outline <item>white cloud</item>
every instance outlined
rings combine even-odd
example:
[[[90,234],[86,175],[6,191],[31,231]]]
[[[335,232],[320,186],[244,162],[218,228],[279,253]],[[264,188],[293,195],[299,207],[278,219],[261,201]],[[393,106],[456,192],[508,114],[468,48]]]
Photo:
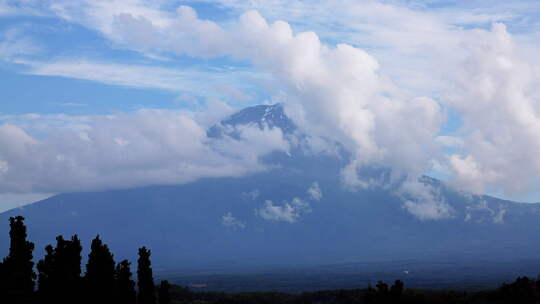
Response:
[[[507,211],[506,209],[502,208],[501,207],[495,215],[493,219],[493,223],[498,224],[503,224],[504,222],[504,217]]]
[[[425,1],[420,4],[409,1],[376,1],[370,0],[362,1],[348,0],[326,1],[277,0],[271,1],[203,0],[203,2],[217,3],[240,14],[248,10],[256,10],[270,20],[287,20],[299,30],[314,30],[324,39],[334,41],[344,41],[368,49],[372,55],[382,63],[381,69],[385,74],[389,75],[402,87],[412,89],[421,94],[440,94],[441,90],[447,85],[446,70],[454,66],[461,53],[459,44],[461,35],[466,35],[466,28],[480,27],[490,23],[513,20],[527,24],[536,19],[523,16],[531,13],[525,7],[537,7],[536,3],[528,1],[521,8],[507,3],[494,3],[487,6],[481,2],[468,4],[472,1],[448,3],[441,7],[426,7]]]
[[[223,226],[228,227],[234,229],[244,229],[246,228],[246,224],[240,221],[233,216],[231,212],[228,212],[228,213],[222,216],[221,222]]]
[[[19,61],[18,63],[28,65],[31,69],[26,73],[31,75],[56,76],[88,80],[109,84],[145,88],[156,88],[180,91],[189,81],[187,73],[181,71],[165,68],[160,68],[152,66],[142,66],[92,62],[84,60],[78,61],[62,61],[46,63],[44,62],[31,62]]]
[[[440,219],[449,218],[452,210],[450,206],[446,204],[440,202],[434,201],[406,201],[403,206],[410,213],[416,217],[421,220],[436,220]]]
[[[24,35],[24,34],[20,29],[13,27],[14,28],[9,28],[0,34],[2,38],[0,42],[0,60],[5,61],[9,61],[14,60],[17,58],[33,55],[40,52],[42,48],[36,42]]]
[[[247,70],[238,69],[226,70],[218,72],[212,71],[205,71],[194,69],[181,69],[160,67],[151,65],[120,64],[109,62],[102,62],[83,59],[62,59],[54,61],[33,61],[14,59],[13,62],[27,66],[29,70],[25,71],[26,74],[46,76],[56,76],[94,81],[106,84],[142,88],[151,88],[175,91],[186,91],[198,93],[203,90],[216,92],[207,94],[207,96],[219,95],[220,90],[215,87],[224,86],[233,81],[241,81],[245,79],[264,79],[265,75]]]
[[[306,201],[302,199],[296,197],[291,201],[291,205],[294,207],[298,214],[300,214],[311,213],[312,211],[310,204]]]
[[[367,48],[383,63],[382,69],[403,86],[422,92],[436,92],[445,84],[443,64],[449,67],[455,65],[454,53],[459,54],[459,36],[464,32],[461,28],[482,25],[486,23],[507,20],[512,17],[527,25],[531,25],[531,18],[519,18],[529,9],[538,5],[530,0],[520,5],[499,2],[488,7],[480,3],[469,5],[447,5],[438,9],[429,9],[409,1],[380,1],[368,0],[359,2],[352,0],[324,1],[277,0],[269,1],[204,0],[194,2],[206,2],[226,10],[228,15],[239,15],[250,10],[256,10],[271,20],[286,20],[302,31],[313,30],[324,38],[334,41],[344,41]],[[175,10],[164,10],[170,7],[170,3],[163,1],[123,0],[105,1],[84,0],[76,1],[62,0],[46,1],[24,1],[32,5],[4,6],[28,14],[35,14],[38,8],[41,14],[54,15],[72,23],[77,23],[99,32],[120,46],[141,51],[152,57],[164,50],[207,57],[219,55],[225,45],[235,44],[228,31],[212,22],[199,19],[191,8],[183,6]]]
[[[421,174],[429,165],[430,159],[437,148],[435,137],[443,120],[442,112],[437,103],[428,98],[402,98],[398,96],[391,82],[378,74],[378,62],[363,50],[344,44],[331,48],[323,44],[313,32],[294,34],[287,23],[280,21],[270,24],[255,11],[247,12],[240,17],[238,24],[228,31],[209,21],[199,20],[192,8],[180,7],[173,23],[163,26],[157,26],[142,17],[124,17],[138,20],[137,27],[144,27],[153,32],[152,39],[137,39],[130,43],[138,45],[148,45],[166,51],[188,54],[194,56],[215,56],[230,55],[251,60],[255,66],[271,74],[286,90],[286,110],[300,127],[309,133],[326,138],[332,138],[342,143],[354,157],[354,171],[365,165],[389,166],[401,173]],[[189,44],[174,39],[193,36],[192,28],[203,27],[197,32],[197,39],[191,39]],[[163,40],[153,41],[154,37],[162,37]],[[119,29],[125,31],[134,29],[129,27]],[[413,114],[417,119],[409,119]]]
[[[79,119],[71,117],[61,123],[62,128],[52,127],[41,128],[40,124],[47,123],[47,118],[15,119],[17,121],[24,121],[24,126],[9,124],[0,124],[0,160],[3,168],[0,177],[0,193],[17,192],[21,193],[36,192],[58,192],[133,187],[156,184],[178,184],[192,181],[202,177],[240,176],[248,173],[266,169],[259,161],[259,157],[273,151],[286,151],[289,147],[278,130],[261,130],[253,128],[240,129],[240,139],[224,138],[206,138],[206,127],[200,125],[194,118],[192,113],[157,110],[141,110],[134,113],[119,113],[112,116],[89,116]],[[32,136],[33,130],[38,130],[39,137]]]
[[[295,223],[303,214],[311,212],[311,209],[308,203],[298,198],[294,198],[290,203],[286,203],[281,206],[275,205],[271,200],[266,200],[263,207],[259,209],[256,209],[256,214],[262,218],[269,221],[281,221],[291,223]]]
[[[335,139],[344,145],[353,156],[353,160],[344,172],[344,181],[354,186],[370,185],[355,174],[365,166],[385,166],[393,169],[394,173],[418,176],[426,171],[441,154],[439,143],[449,144],[448,138],[437,138],[445,114],[439,104],[428,98],[404,98],[388,79],[379,74],[377,61],[364,51],[344,44],[331,48],[321,43],[316,35],[310,32],[294,34],[287,23],[279,22],[268,24],[257,12],[251,11],[241,16],[236,32],[228,32],[231,41],[240,41],[233,45],[225,44],[221,50],[241,58],[248,58],[258,67],[270,72],[287,89],[286,109],[298,125],[312,134]],[[496,185],[512,191],[522,191],[539,171],[538,153],[540,122],[532,92],[532,72],[527,62],[520,59],[511,38],[502,25],[495,25],[492,32],[480,30],[462,31],[446,26],[437,19],[430,21],[420,14],[421,18],[414,26],[419,27],[404,31],[416,35],[420,28],[429,28],[432,23],[437,31],[431,31],[419,41],[430,43],[428,49],[442,59],[451,50],[462,48],[456,55],[448,56],[449,62],[455,63],[465,57],[464,69],[451,77],[457,81],[455,94],[447,105],[460,112],[464,121],[464,153],[452,156],[449,163],[454,172],[456,184],[481,192],[484,184]],[[373,4],[388,13],[383,17],[392,17],[402,9]],[[454,72],[450,66],[443,66],[443,70]],[[386,36],[384,41],[394,41],[393,36]],[[391,34],[403,36],[402,29]],[[461,145],[460,140],[452,140],[454,145]],[[523,181],[523,172],[527,172],[527,179]],[[404,37],[408,42],[419,40]],[[520,146],[516,154],[516,141]],[[420,46],[411,45],[416,51]]]
[[[235,138],[229,137],[219,140],[215,140],[208,143],[213,149],[226,157],[233,159],[240,157],[243,159],[250,160],[255,163],[258,161],[259,153],[252,153],[255,151],[264,151],[263,153],[271,152],[276,150],[284,152],[289,152],[289,142],[285,140],[283,133],[280,128],[265,128],[261,130],[258,126],[252,125],[241,126],[235,127],[239,140]],[[245,146],[248,142],[251,146],[248,150]]]
[[[35,16],[46,16],[47,6],[50,1],[32,0],[15,1],[11,0],[0,0],[0,16],[26,16],[30,15]]]
[[[539,177],[540,167],[540,114],[538,89],[539,79],[532,69],[530,64],[523,58],[519,48],[503,24],[494,24],[491,31],[478,30],[464,46],[468,54],[455,78],[457,91],[452,97],[450,105],[460,113],[463,124],[461,132],[465,133],[463,150],[449,157],[449,166],[453,172],[455,183],[462,188],[479,193],[486,191],[486,186],[492,186],[510,193],[530,190],[531,183]]]
[[[508,211],[503,205],[499,205],[498,209],[494,208],[490,208],[486,200],[481,200],[477,203],[473,204],[466,207],[465,212],[465,221],[467,222],[474,221],[480,223],[488,221],[492,222],[496,224],[504,224],[504,217]]]
[[[323,195],[318,183],[316,182],[314,182],[307,191],[308,195],[311,200],[319,201],[322,199]]]
[[[286,204],[282,206],[278,206],[274,205],[272,201],[266,200],[263,208],[256,210],[259,216],[266,220],[273,221],[283,221],[291,223],[295,223],[298,216],[295,212],[294,208],[290,204]]]
[[[285,92],[284,99],[287,113],[292,117],[300,128],[315,137],[330,138],[344,145],[353,158],[344,172],[343,180],[353,187],[369,185],[367,181],[362,181],[357,172],[366,166],[391,167],[396,176],[404,174],[419,176],[429,168],[439,148],[436,137],[444,117],[441,107],[433,100],[425,97],[409,98],[400,93],[390,80],[380,75],[378,62],[365,51],[346,44],[340,44],[333,48],[322,43],[314,32],[294,33],[287,22],[280,21],[270,24],[256,11],[250,11],[242,15],[237,23],[225,28],[211,21],[199,19],[194,10],[183,5],[172,15],[155,20],[148,16],[127,12],[112,17],[115,21],[100,28],[112,39],[134,48],[204,57],[231,55],[236,58],[250,60],[258,69],[271,74],[280,87],[280,92]],[[256,141],[247,128],[243,134]],[[376,9],[393,9],[373,4]],[[220,146],[224,152],[228,147],[236,151],[236,147]],[[133,37],[128,33],[142,33]],[[256,142],[264,146],[265,141]]]
[[[436,139],[440,144],[446,147],[453,148],[462,148],[464,144],[462,138],[457,137],[453,136],[437,136]]]
[[[455,211],[450,205],[446,203],[443,197],[438,193],[437,189],[428,184],[413,180],[406,180],[401,186],[396,195],[400,196],[404,201],[403,208],[411,214],[418,218],[420,220],[436,220],[450,218],[454,217]]]

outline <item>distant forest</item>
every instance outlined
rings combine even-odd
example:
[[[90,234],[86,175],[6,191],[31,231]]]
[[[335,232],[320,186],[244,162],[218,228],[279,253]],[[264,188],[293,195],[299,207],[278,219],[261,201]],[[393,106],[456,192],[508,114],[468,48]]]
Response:
[[[82,259],[82,246],[77,234],[66,240],[62,235],[57,237],[55,246],[49,245],[45,247],[45,255],[36,265],[33,261],[34,244],[27,240],[27,229],[21,216],[9,218],[10,230],[10,243],[8,256],[0,262],[0,304],[37,303],[73,304],[77,303],[88,304],[100,303],[129,304],[212,303],[237,303],[241,304],[260,303],[289,303],[293,304],[322,303],[404,303],[469,303],[473,304],[490,303],[540,303],[540,279],[535,280],[525,277],[521,277],[511,284],[504,284],[497,289],[475,292],[436,290],[405,289],[403,281],[398,280],[389,285],[381,281],[364,289],[335,290],[289,294],[273,292],[245,293],[230,294],[219,292],[193,292],[189,288],[170,284],[166,279],[157,284],[154,280],[150,257],[152,252],[145,247],[139,248],[136,273],[138,283],[134,281],[130,262],[126,260],[115,262],[114,256],[98,235],[92,241],[84,274],[81,267]]]

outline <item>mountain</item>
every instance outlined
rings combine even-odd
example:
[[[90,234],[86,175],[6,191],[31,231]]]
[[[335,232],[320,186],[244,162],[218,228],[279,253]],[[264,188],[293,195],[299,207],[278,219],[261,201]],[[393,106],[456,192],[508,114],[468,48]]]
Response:
[[[297,129],[294,123],[287,117],[281,104],[275,104],[273,105],[259,105],[246,108],[232,115],[228,118],[213,126],[208,130],[207,135],[210,137],[216,137],[223,136],[223,134],[231,135],[231,131],[235,126],[246,125],[255,125],[261,128],[267,127],[268,128],[280,128],[284,134],[291,134]]]
[[[338,175],[345,161],[332,156],[306,155],[295,149],[291,154],[281,153],[270,155],[265,161],[281,164],[270,170],[237,178],[206,178],[187,184],[172,186],[157,186],[109,191],[61,194],[39,202],[0,214],[0,254],[7,254],[8,217],[18,215],[26,216],[30,239],[36,243],[36,256],[42,256],[45,245],[54,241],[56,235],[79,234],[88,250],[90,239],[98,234],[109,244],[117,259],[128,258],[134,262],[138,247],[145,245],[152,249],[155,270],[176,269],[192,270],[211,269],[245,270],[360,262],[367,263],[402,260],[480,263],[535,259],[540,256],[540,205],[511,202],[488,196],[479,196],[458,192],[431,178],[425,176],[422,181],[433,186],[454,210],[452,217],[438,220],[419,220],[403,209],[403,200],[386,188],[363,189],[353,192],[343,189]],[[260,105],[242,110],[208,130],[208,136],[234,135],[235,127],[248,124],[282,129],[285,134],[295,134],[296,126],[285,114],[281,105]]]

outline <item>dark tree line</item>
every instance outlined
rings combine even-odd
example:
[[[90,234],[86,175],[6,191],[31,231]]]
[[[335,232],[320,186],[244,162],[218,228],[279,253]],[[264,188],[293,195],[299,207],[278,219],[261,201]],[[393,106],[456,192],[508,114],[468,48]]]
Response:
[[[154,283],[150,257],[152,252],[145,247],[139,248],[139,258],[137,262],[137,292],[135,286],[135,282],[132,278],[131,263],[126,260],[116,263],[113,255],[106,244],[97,236],[93,239],[84,275],[81,268],[82,258],[82,246],[79,238],[75,235],[68,240],[61,236],[56,237],[56,246],[49,245],[45,247],[45,256],[37,264],[37,275],[34,269],[33,255],[34,243],[27,241],[27,230],[22,216],[10,217],[10,247],[8,256],[0,262],[0,303],[56,303],[60,304],[83,303],[87,304],[102,303],[137,304],[167,304],[171,302],[169,292],[170,286],[167,281],[162,281],[157,292]],[[37,289],[35,285],[37,278]]]
[[[45,256],[35,265],[33,261],[34,243],[27,241],[27,230],[22,216],[9,218],[10,230],[10,244],[8,256],[0,262],[0,304],[16,304],[20,303],[39,304],[51,303],[58,304],[103,304],[164,304],[179,303],[238,304],[281,303],[285,304],[338,303],[379,304],[425,304],[429,303],[478,304],[535,304],[540,303],[540,276],[537,280],[521,277],[511,284],[504,284],[498,289],[477,292],[421,290],[405,289],[403,281],[397,280],[391,286],[379,280],[374,288],[370,286],[366,289],[332,290],[289,294],[272,292],[260,293],[242,293],[230,294],[219,292],[193,292],[186,287],[170,285],[168,281],[161,281],[160,286],[155,286],[151,263],[151,251],[145,247],[139,248],[137,264],[137,283],[132,279],[131,263],[126,260],[116,263],[110,250],[98,235],[92,242],[84,274],[81,269],[82,257],[82,248],[80,239],[75,235],[68,240],[58,235],[55,246],[49,245],[45,247]]]

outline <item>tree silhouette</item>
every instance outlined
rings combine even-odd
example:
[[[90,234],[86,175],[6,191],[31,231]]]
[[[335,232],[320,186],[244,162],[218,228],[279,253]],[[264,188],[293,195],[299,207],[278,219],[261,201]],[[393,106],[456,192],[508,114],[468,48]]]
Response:
[[[387,294],[389,290],[388,287],[388,286],[385,282],[381,281],[378,281],[376,285],[377,291],[378,293],[383,294]]]
[[[38,292],[39,296],[45,299],[49,299],[52,298],[54,292],[54,288],[56,284],[55,279],[55,253],[54,249],[51,245],[47,245],[45,248],[46,253],[43,259],[37,263],[38,275]]]
[[[4,264],[3,261],[0,261],[0,303],[1,303],[5,302],[3,300],[6,295],[7,291],[6,289],[7,285],[7,268]]]
[[[390,293],[394,299],[397,299],[401,297],[403,293],[404,288],[404,284],[401,280],[397,280],[394,282],[394,286],[393,284],[390,289]]]
[[[170,292],[170,285],[168,281],[166,280],[162,280],[159,287],[158,294],[159,304],[169,304],[171,303]]]
[[[10,242],[9,255],[3,261],[0,266],[0,281],[1,285],[0,290],[10,301],[22,301],[32,295],[34,287],[36,275],[33,269],[34,264],[32,260],[33,258],[34,243],[27,241],[27,229],[24,223],[24,216],[9,217],[10,227]]]
[[[132,274],[130,268],[131,264],[128,260],[123,260],[116,266],[115,275],[116,282],[115,283],[115,303],[120,304],[134,304],[136,301],[135,283],[132,279]]]
[[[50,244],[45,248],[46,254],[44,258],[38,262],[37,268],[39,272],[38,279],[39,293],[40,297],[44,303],[71,303],[79,301],[81,287],[81,253],[82,249],[79,238],[75,235],[69,240],[65,240],[61,235],[56,238],[57,243],[54,249]]]
[[[98,234],[91,244],[91,249],[86,267],[86,272],[84,280],[85,286],[87,293],[87,299],[89,303],[106,303],[113,295],[115,280],[115,264],[114,259],[107,245],[102,242]]]
[[[139,255],[137,272],[139,293],[138,296],[138,304],[156,304],[155,286],[154,284],[150,258],[151,252],[150,250],[146,249],[146,247],[141,247],[138,252]]]

